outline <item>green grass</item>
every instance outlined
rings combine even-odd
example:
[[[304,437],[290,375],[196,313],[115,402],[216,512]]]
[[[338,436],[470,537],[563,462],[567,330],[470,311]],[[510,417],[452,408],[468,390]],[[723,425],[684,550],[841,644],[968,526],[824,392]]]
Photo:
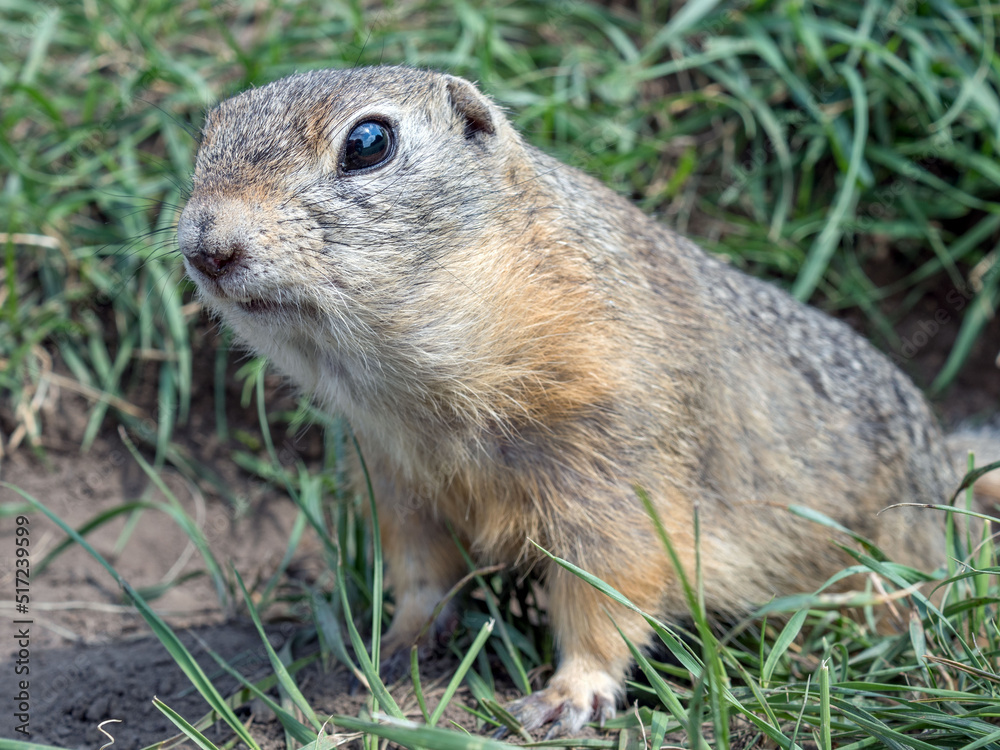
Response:
[[[688,2],[674,15],[650,0],[610,8],[580,0],[483,4],[444,0],[369,9],[353,1],[308,5],[282,0],[248,3],[0,0],[0,450],[39,445],[45,426],[43,406],[56,386],[83,394],[88,404],[84,449],[105,429],[120,423],[139,444],[151,478],[167,463],[199,481],[227,488],[177,443],[198,393],[217,393],[215,427],[242,467],[286,492],[301,508],[281,569],[305,534],[317,533],[338,586],[299,593],[311,608],[325,654],[348,664],[370,684],[384,719],[341,717],[340,725],[417,747],[472,747],[471,740],[450,729],[423,727],[440,714],[429,697],[416,728],[399,717],[359,643],[382,618],[380,575],[369,527],[351,502],[325,506],[337,493],[336,474],[282,469],[269,432],[317,423],[327,437],[328,466],[346,449],[342,427],[302,403],[294,413],[265,414],[262,364],[251,360],[240,372],[247,400],[263,415],[261,436],[241,436],[225,420],[226,351],[205,355],[206,324],[182,275],[173,234],[205,109],[227,94],[306,68],[399,62],[438,68],[474,79],[506,108],[527,139],[606,182],[732,262],[832,311],[861,310],[871,336],[905,367],[913,355],[894,327],[933,294],[962,329],[932,388],[942,393],[958,374],[1000,299],[1000,61],[996,53],[1000,11],[988,2]],[[1000,747],[996,727],[996,558],[989,542],[972,557],[973,569],[953,567],[947,597],[937,610],[915,595],[897,603],[906,627],[896,635],[878,635],[866,620],[843,618],[821,594],[786,602],[785,617],[750,620],[736,640],[712,630],[692,603],[694,631],[682,638],[666,623],[659,636],[677,663],[641,662],[639,718],[625,713],[615,724],[628,741],[677,735],[685,743],[723,746],[730,731],[760,733],[783,748],[814,741],[821,747]],[[463,675],[485,717],[495,708],[493,659],[520,685],[528,671],[551,658],[551,641],[526,618],[509,614],[510,590],[492,573],[479,578],[487,608],[469,613],[456,649],[464,657],[490,617],[496,624]],[[165,502],[137,501],[93,520],[90,529],[120,514],[163,511],[191,533],[222,602],[243,602],[239,582],[168,495]],[[293,688],[297,665],[273,677],[289,701],[275,709],[294,745],[311,742],[320,731]],[[892,590],[910,574],[864,557],[857,563]],[[262,616],[280,591],[280,570],[260,587]],[[972,543],[952,537],[956,558],[968,559]],[[523,613],[531,608],[530,592],[517,591]],[[249,685],[229,701],[235,706],[254,693]],[[153,628],[172,650],[168,627]]]

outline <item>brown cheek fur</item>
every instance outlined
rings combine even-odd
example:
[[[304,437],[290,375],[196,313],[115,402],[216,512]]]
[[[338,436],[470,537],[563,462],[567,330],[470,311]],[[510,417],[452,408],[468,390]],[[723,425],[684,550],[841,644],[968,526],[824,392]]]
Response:
[[[531,541],[597,574],[641,608],[654,613],[662,608],[665,592],[678,592],[665,552],[643,513],[602,513],[599,520],[588,519],[589,509],[603,504],[602,495],[634,495],[633,488],[616,477],[615,458],[605,450],[609,434],[589,431],[579,417],[596,410],[595,423],[604,424],[599,405],[614,403],[635,375],[610,357],[595,366],[594,351],[614,352],[616,345],[613,313],[592,297],[591,270],[564,252],[542,227],[534,227],[531,236],[520,237],[535,262],[485,270],[503,282],[490,286],[488,308],[510,310],[477,338],[487,348],[471,358],[492,364],[467,385],[476,395],[471,421],[482,430],[471,442],[480,446],[478,454],[461,456],[408,481],[394,468],[413,464],[408,456],[382,455],[378,446],[362,444],[375,480],[381,531],[395,591],[406,593],[386,642],[391,649],[407,642],[423,624],[448,584],[461,576],[465,565],[446,529],[450,527],[479,562],[515,562],[543,573],[548,581],[551,618],[563,653],[592,655],[592,667],[624,671],[630,658],[610,616],[639,644],[646,640],[646,625],[639,616],[618,606],[572,575],[548,562]],[[688,499],[663,497],[664,487],[650,487],[687,572],[694,573],[694,548]],[[484,259],[505,258],[506,246],[483,244],[465,270],[460,261],[448,264],[448,272],[461,280],[483,274]],[[471,286],[452,284],[448,305],[483,305],[481,297]],[[537,460],[525,459],[523,441],[539,441]],[[682,612],[686,605],[675,593],[669,609]],[[455,403],[454,394],[439,394],[446,402]],[[469,300],[454,300],[455,295],[468,294]]]

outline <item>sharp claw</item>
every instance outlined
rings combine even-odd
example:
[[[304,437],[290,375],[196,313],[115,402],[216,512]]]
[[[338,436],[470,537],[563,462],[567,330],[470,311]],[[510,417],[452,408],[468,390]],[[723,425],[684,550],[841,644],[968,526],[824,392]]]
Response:
[[[352,673],[350,679],[348,687],[348,694],[354,697],[358,693],[362,686],[361,680],[356,676],[358,675]]]
[[[382,659],[379,669],[379,675],[385,685],[391,685],[409,675],[410,671],[410,649],[405,649],[401,648],[396,650],[388,655],[387,657]]]
[[[558,689],[551,686],[517,701],[507,706],[506,710],[529,732],[548,725],[548,730],[543,739],[548,740],[566,735],[573,735],[589,721],[597,723],[603,728],[606,721],[615,716],[615,700],[612,694],[593,693],[583,701],[573,700],[573,696],[564,689]]]
[[[615,708],[614,703],[608,701],[600,697],[595,697],[593,710],[593,714],[600,728],[603,729],[607,720],[615,718]]]

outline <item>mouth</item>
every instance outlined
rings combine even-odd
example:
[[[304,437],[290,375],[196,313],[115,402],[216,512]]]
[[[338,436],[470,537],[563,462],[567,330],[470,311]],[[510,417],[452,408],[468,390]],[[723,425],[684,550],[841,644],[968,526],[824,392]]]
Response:
[[[206,284],[201,284],[202,290],[219,302],[235,306],[247,313],[258,315],[292,311],[295,306],[259,297],[253,297],[235,294],[222,288],[218,283],[214,282]]]
[[[226,299],[245,313],[256,316],[269,317],[280,316],[281,319],[289,321],[317,320],[322,317],[318,309],[312,304],[304,300],[277,300],[258,298],[236,297],[231,296]]]
[[[263,315],[294,312],[299,309],[298,305],[284,303],[262,298],[255,297],[239,296],[229,293],[215,285],[202,285],[202,291],[219,303],[235,306],[244,312],[254,315]]]
[[[259,314],[274,313],[282,311],[286,309],[285,307],[269,300],[257,299],[252,298],[248,299],[232,299],[242,310],[252,314]]]
[[[271,316],[280,315],[286,317],[308,315],[314,311],[311,305],[300,299],[293,299],[291,294],[284,294],[280,291],[275,292],[276,299],[269,299],[264,297],[248,296],[244,289],[237,293],[225,288],[216,281],[211,279],[199,279],[198,284],[203,294],[215,303],[231,309],[236,308],[247,314],[257,316]]]

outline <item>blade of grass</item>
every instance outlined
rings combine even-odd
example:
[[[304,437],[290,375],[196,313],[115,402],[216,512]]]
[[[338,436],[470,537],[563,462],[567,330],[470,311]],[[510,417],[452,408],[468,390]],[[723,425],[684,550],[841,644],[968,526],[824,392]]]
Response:
[[[616,628],[632,654],[637,664],[649,681],[661,703],[681,726],[685,726],[689,723],[690,717],[688,711],[684,708],[675,692],[632,641],[626,637],[615,622]],[[694,737],[698,748],[708,748],[708,743],[699,730]]]
[[[763,666],[761,674],[761,683],[764,688],[768,687],[775,670],[779,662],[800,632],[808,614],[808,610],[799,610],[790,618],[776,640]]]
[[[152,701],[155,706],[190,739],[199,747],[203,750],[220,750],[193,726],[177,713],[157,698],[155,696]]]
[[[206,564],[220,602],[224,607],[230,599],[228,587],[224,574],[202,530],[187,513],[179,501],[163,480],[159,472],[149,464],[135,446],[124,427],[120,426],[118,432],[128,451],[154,484],[167,499],[167,503],[159,507],[172,516],[198,550]]]
[[[273,673],[255,683],[251,682],[210,647],[194,632],[194,637],[209,656],[218,664],[220,668],[244,686],[227,702],[235,708],[249,701],[251,697],[256,697],[265,703],[269,709],[273,711],[286,732],[302,745],[315,741],[318,735],[267,694],[270,688],[279,684],[279,674]],[[302,668],[316,660],[315,654],[294,661],[287,669],[288,673],[296,673]],[[208,727],[217,719],[214,712],[210,712],[198,722],[195,727]]]
[[[259,634],[264,648],[273,669],[278,678],[279,685],[284,689],[296,706],[303,714],[317,732],[321,729],[322,725],[308,702],[302,694],[283,662],[270,644],[256,608],[239,573],[234,567],[233,572],[243,596],[246,607]]]
[[[868,99],[861,79],[856,70],[841,65],[839,69],[847,82],[852,96],[854,115],[854,134],[851,149],[849,164],[823,229],[809,250],[805,261],[790,292],[797,298],[805,301],[812,295],[828,266],[842,234],[846,221],[853,212],[858,200],[858,179],[864,163],[865,145],[868,134]]]
[[[338,564],[336,569],[337,587],[340,594],[342,609],[349,636],[362,674],[365,679],[366,685],[379,705],[392,715],[402,718],[403,713],[384,685],[370,656],[365,648],[363,640],[354,623],[348,598],[343,565]]]
[[[431,715],[427,725],[434,727],[437,724],[472,664],[493,631],[494,621],[490,620],[483,626],[466,653],[448,684],[437,706]]]
[[[819,689],[821,702],[820,707],[820,750],[832,750],[831,720],[830,701],[830,676],[828,663],[824,661],[820,666],[820,685]]]
[[[101,512],[79,526],[75,531],[81,538],[111,520],[122,514],[129,513],[139,508],[156,509],[156,505],[150,502],[129,502]],[[49,551],[35,567],[34,574],[39,575],[61,554],[75,543],[72,538],[66,538]]]
[[[434,727],[425,727],[401,718],[383,717],[381,723],[346,716],[336,715],[331,718],[334,724],[345,729],[372,734],[407,748],[432,748],[436,750],[514,750],[515,746],[484,737],[455,732]]]

